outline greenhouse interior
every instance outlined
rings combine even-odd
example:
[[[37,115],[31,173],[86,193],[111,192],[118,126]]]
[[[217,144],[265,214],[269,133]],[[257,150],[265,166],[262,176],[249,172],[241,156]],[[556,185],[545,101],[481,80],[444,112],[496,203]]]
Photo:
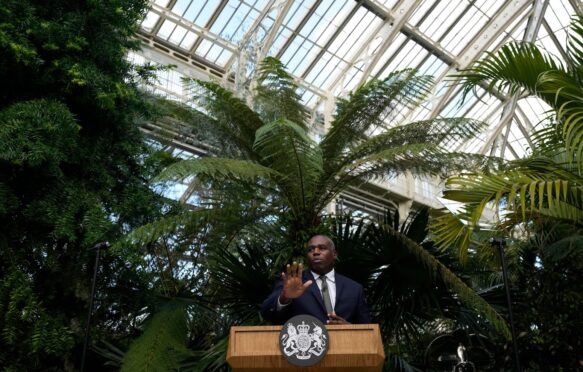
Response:
[[[296,354],[311,371],[583,371],[583,138],[583,1],[575,0],[155,0],[54,1],[4,0],[0,5],[0,371],[301,371],[290,359]],[[310,326],[291,324],[299,316],[308,316]],[[247,354],[241,337],[249,337],[254,348]]]

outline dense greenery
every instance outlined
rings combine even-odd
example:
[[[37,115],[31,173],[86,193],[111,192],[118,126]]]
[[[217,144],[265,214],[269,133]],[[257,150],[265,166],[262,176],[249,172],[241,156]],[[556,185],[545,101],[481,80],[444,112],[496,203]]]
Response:
[[[139,46],[131,38],[145,9],[146,1],[49,1],[5,0],[0,5],[0,151],[0,363],[5,371],[70,370],[78,369],[90,291],[90,283],[95,252],[89,249],[97,242],[116,239],[130,229],[160,215],[163,202],[148,187],[148,175],[158,172],[155,158],[151,157],[138,128],[139,121],[149,110],[135,87],[147,70],[134,69],[125,59],[126,52]],[[100,333],[127,335],[134,331],[133,324],[147,302],[153,280],[144,272],[136,269],[136,263],[122,256],[104,255],[99,273],[97,308],[94,319]]]
[[[193,318],[189,333],[191,347],[199,352],[182,357],[181,367],[219,368],[223,365],[227,331],[232,324],[260,324],[259,307],[284,264],[293,259],[302,259],[307,238],[315,232],[326,233],[337,239],[340,257],[346,256],[345,273],[366,284],[375,319],[383,324],[383,333],[394,362],[404,368],[410,367],[406,359],[422,364],[422,353],[403,346],[435,334],[435,322],[442,320],[442,330],[458,326],[469,327],[477,332],[492,332],[495,327],[504,335],[509,334],[506,326],[497,313],[439,259],[426,238],[427,213],[423,213],[410,225],[401,229],[398,221],[382,224],[371,221],[361,223],[357,234],[352,234],[354,220],[336,222],[325,213],[325,206],[350,185],[360,185],[375,177],[394,176],[407,171],[416,174],[445,175],[469,167],[481,168],[492,160],[477,156],[449,153],[438,145],[445,139],[466,139],[482,126],[480,122],[457,118],[414,122],[376,134],[375,129],[402,108],[412,109],[424,99],[431,85],[431,78],[408,70],[393,73],[384,80],[368,82],[339,103],[330,129],[318,143],[307,134],[309,117],[302,106],[293,80],[279,61],[268,57],[259,67],[257,81],[244,100],[214,82],[186,81],[207,114],[177,108],[171,112],[175,117],[192,124],[196,130],[214,134],[220,146],[210,146],[208,156],[181,160],[167,167],[158,178],[162,181],[189,180],[194,191],[190,197],[198,208],[186,214],[162,219],[137,229],[128,236],[129,241],[158,245],[163,234],[189,236],[193,244],[181,254],[207,258],[207,263],[196,268],[208,272],[208,284],[194,297],[186,295],[188,286],[177,272],[174,278],[178,285],[175,297],[181,301]],[[151,329],[164,325],[152,320],[141,338],[136,341],[142,353],[183,336],[167,334],[164,342],[148,335],[164,335]],[[198,315],[207,306],[216,312],[207,323],[198,321]],[[170,267],[178,264],[171,253],[165,263]],[[124,359],[122,368],[129,370],[137,366]],[[394,279],[405,274],[411,279],[403,282]],[[397,263],[411,270],[395,270]],[[209,341],[208,334],[217,335]]]
[[[522,363],[536,370],[581,369],[581,355],[577,351],[582,343],[581,336],[571,331],[580,328],[582,320],[580,309],[581,255],[583,247],[580,235],[583,202],[581,173],[583,166],[581,155],[583,144],[581,133],[583,85],[583,18],[575,17],[572,22],[568,42],[567,60],[562,62],[530,43],[514,43],[503,46],[498,53],[490,55],[462,74],[467,93],[479,82],[484,82],[492,89],[500,89],[522,97],[535,96],[544,100],[552,109],[550,116],[535,135],[531,154],[493,172],[471,172],[449,179],[444,194],[446,198],[460,202],[464,205],[458,212],[445,214],[436,219],[433,227],[440,245],[457,246],[462,256],[471,244],[481,242],[475,240],[475,233],[483,228],[480,219],[485,208],[492,207],[497,213],[496,229],[499,234],[512,239],[511,251],[515,260],[514,287],[521,289],[523,305],[517,316]],[[491,269],[499,270],[499,260],[494,254]]]
[[[491,79],[491,87],[540,96],[556,109],[555,125],[541,132],[532,156],[507,166],[479,156],[449,153],[439,145],[447,140],[465,141],[482,128],[482,123],[461,118],[441,118],[393,127],[393,119],[400,109],[414,109],[427,96],[433,80],[412,70],[396,71],[381,81],[372,80],[339,102],[328,132],[316,142],[310,134],[311,118],[301,103],[295,83],[279,61],[269,57],[258,68],[257,78],[242,98],[214,82],[185,81],[203,112],[148,98],[136,88],[151,77],[152,67],[133,67],[126,59],[127,52],[140,46],[132,37],[147,5],[144,0],[60,1],[4,0],[0,6],[0,268],[0,368],[5,371],[78,370],[95,253],[90,247],[106,239],[116,244],[101,257],[88,365],[99,371],[107,368],[131,371],[224,370],[228,328],[235,324],[263,324],[258,310],[284,263],[303,257],[305,240],[313,233],[327,233],[335,239],[339,253],[338,270],[364,284],[374,321],[380,322],[389,360],[386,370],[409,370],[424,366],[424,351],[435,337],[457,330],[492,342],[483,366],[508,366],[507,325],[500,316],[506,309],[500,286],[498,256],[490,249],[466,249],[479,231],[475,225],[486,202],[493,201],[510,212],[501,219],[505,232],[526,231],[509,252],[523,364],[533,369],[580,369],[577,351],[581,349],[581,257],[580,104],[583,27],[579,18],[574,21],[568,62],[564,66],[529,45],[510,45],[466,73],[468,91],[479,81]],[[436,244],[428,233],[429,211],[420,211],[403,222],[390,210],[383,221],[328,215],[325,207],[349,186],[359,186],[375,178],[402,174],[447,176],[463,170],[473,172],[452,179],[445,196],[467,203],[461,216],[437,215],[435,229]],[[145,120],[157,120],[160,111],[192,126],[192,135],[205,142],[209,156],[176,161],[141,136],[138,125]],[[183,208],[151,191],[185,178],[190,184],[192,208]]]

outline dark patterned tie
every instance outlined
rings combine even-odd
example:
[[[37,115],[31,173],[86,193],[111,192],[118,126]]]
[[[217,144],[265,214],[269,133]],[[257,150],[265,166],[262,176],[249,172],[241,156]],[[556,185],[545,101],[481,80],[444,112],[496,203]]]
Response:
[[[332,305],[331,301],[327,284],[326,277],[327,276],[323,275],[321,276],[320,277],[322,285],[322,286],[321,290],[324,303],[327,313],[331,313],[334,311]]]

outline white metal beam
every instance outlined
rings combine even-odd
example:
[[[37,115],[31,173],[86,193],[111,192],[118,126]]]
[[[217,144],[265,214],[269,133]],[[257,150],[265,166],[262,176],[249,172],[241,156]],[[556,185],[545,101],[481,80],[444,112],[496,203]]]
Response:
[[[358,86],[362,85],[367,80],[375,66],[376,66],[384,52],[394,40],[414,11],[422,1],[420,0],[402,0],[395,9],[397,10],[385,14],[385,19],[389,20],[390,29],[388,30],[382,29],[387,33],[384,35],[379,35],[379,37],[383,37],[383,42],[368,59],[368,62],[363,71],[362,77],[357,85]]]
[[[154,3],[152,5],[151,11],[157,14],[162,18],[167,19],[181,26],[194,33],[199,37],[203,37],[209,40],[223,48],[233,53],[237,53],[237,46],[224,40],[220,36],[213,33],[209,30],[198,25],[174,13],[169,9],[160,6]],[[147,32],[141,28],[140,33],[160,39],[154,32]],[[176,44],[175,48],[180,48]]]
[[[468,67],[479,58],[482,52],[508,28],[511,23],[515,21],[516,17],[532,4],[533,0],[514,0],[512,1],[507,1],[497,13],[495,17],[491,19],[473,39],[461,53],[457,59],[457,67],[462,69]]]
[[[490,138],[485,143],[482,149],[481,153],[485,154],[490,146],[491,155],[493,155],[497,148],[497,143],[501,140],[500,135],[504,127],[512,125],[512,119],[514,116],[519,96],[516,92],[507,103],[503,111],[501,119],[497,126],[495,128]],[[534,0],[533,6],[526,29],[523,40],[527,42],[534,42],[544,18],[544,14],[550,0]],[[504,146],[500,146],[501,152],[500,156],[503,157]]]

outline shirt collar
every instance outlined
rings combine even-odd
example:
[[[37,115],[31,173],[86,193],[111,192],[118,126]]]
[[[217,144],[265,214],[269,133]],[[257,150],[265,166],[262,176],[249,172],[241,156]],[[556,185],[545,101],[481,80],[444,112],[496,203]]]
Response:
[[[335,271],[333,268],[331,271],[326,274],[325,275],[327,279],[325,280],[335,283]],[[317,280],[319,279],[321,275],[318,274],[313,271],[311,271],[312,274],[315,280]]]

